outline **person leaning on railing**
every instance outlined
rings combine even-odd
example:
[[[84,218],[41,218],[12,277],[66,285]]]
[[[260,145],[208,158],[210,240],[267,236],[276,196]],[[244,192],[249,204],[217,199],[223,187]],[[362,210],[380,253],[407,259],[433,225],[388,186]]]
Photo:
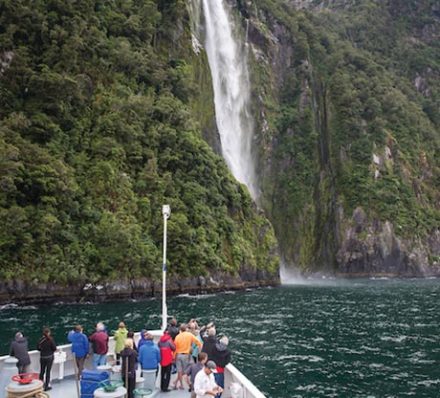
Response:
[[[20,331],[15,334],[15,338],[10,347],[10,356],[14,357],[18,360],[17,365],[19,375],[20,374],[26,373],[31,362],[30,357],[28,351],[28,342],[27,337],[26,339]]]

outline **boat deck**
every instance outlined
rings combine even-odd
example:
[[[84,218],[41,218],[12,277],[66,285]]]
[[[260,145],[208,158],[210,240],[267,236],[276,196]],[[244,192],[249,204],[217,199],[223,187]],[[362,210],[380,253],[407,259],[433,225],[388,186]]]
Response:
[[[75,380],[72,376],[59,381],[55,379],[52,384],[52,390],[47,392],[51,398],[77,398],[78,396],[77,388]],[[150,396],[152,398],[165,398],[163,397],[172,398],[189,398],[190,394],[187,389],[185,390],[171,390],[170,392],[164,393],[158,390],[154,391]]]
[[[48,391],[48,395],[52,398],[77,398],[78,394],[75,380],[73,376],[75,372],[74,359],[71,352],[71,345],[67,344],[58,346],[59,353],[55,358],[54,365],[52,369],[52,390]],[[265,398],[264,394],[231,363],[225,367],[225,388],[222,397],[227,398],[234,396],[241,396],[249,398]],[[7,356],[0,356],[0,396],[3,397],[1,391],[10,383],[10,377],[16,373],[15,359]],[[158,390],[151,394],[149,398],[162,398],[166,397],[171,398],[189,398],[191,394],[187,390],[172,390],[164,394]],[[39,351],[34,350],[29,352],[31,360],[30,372],[38,372],[40,367],[39,361],[40,355]],[[109,344],[109,359],[114,360],[114,340],[111,336]],[[93,366],[89,357],[86,363],[86,368],[91,370]],[[160,331],[152,331],[157,341],[162,332]],[[172,375],[170,386],[173,386],[176,375]],[[140,336],[136,333],[135,338]]]

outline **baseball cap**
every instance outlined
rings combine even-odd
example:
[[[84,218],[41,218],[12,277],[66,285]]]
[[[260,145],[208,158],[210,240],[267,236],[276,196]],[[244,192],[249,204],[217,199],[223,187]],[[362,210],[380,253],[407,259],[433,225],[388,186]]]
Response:
[[[217,373],[217,367],[214,361],[211,360],[207,362],[205,366],[210,369],[213,373]]]

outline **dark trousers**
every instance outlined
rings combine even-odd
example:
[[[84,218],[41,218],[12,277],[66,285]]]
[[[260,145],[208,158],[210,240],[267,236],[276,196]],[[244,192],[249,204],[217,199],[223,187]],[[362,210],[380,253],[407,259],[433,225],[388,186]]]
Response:
[[[27,372],[29,365],[27,365],[17,364],[18,374],[23,374],[27,373]]]
[[[50,375],[52,366],[54,359],[53,355],[50,357],[46,357],[40,358],[40,370],[39,379],[43,381],[45,375],[44,387],[46,388],[49,386],[50,382]]]
[[[215,375],[214,373],[215,380],[217,385],[223,388],[224,388],[224,373],[216,373]],[[220,393],[216,395],[216,398],[221,398],[222,394]]]
[[[168,390],[169,385],[171,376],[171,372],[172,364],[169,364],[171,365],[161,367],[161,390],[164,391]]]
[[[134,396],[134,391],[136,382],[136,378],[134,377],[129,377],[125,378],[124,376],[124,386],[127,390],[127,398],[133,398]],[[128,381],[128,386],[127,384]]]
[[[80,358],[79,357],[75,357],[75,359],[78,371],[78,379],[80,379],[82,373],[84,368],[84,364],[86,359],[86,356]]]

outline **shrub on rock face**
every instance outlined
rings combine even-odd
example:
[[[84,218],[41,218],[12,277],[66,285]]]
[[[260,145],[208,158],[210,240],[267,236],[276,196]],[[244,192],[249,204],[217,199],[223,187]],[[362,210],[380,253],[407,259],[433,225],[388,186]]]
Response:
[[[259,227],[267,222],[253,207],[247,193],[233,180],[224,163],[201,138],[200,130],[192,112],[194,97],[194,69],[185,2],[149,1],[116,4],[105,2],[5,1],[1,7],[0,134],[0,278],[6,280],[16,278],[35,282],[48,281],[63,283],[159,277],[161,268],[162,222],[161,207],[165,202],[171,204],[172,216],[169,222],[169,272],[181,276],[190,276],[222,271],[237,273],[243,265],[274,269],[273,234],[271,228]]]
[[[438,107],[440,95],[436,17],[432,10],[432,2],[407,2],[396,7],[392,3],[369,1],[355,2],[277,2],[269,0],[256,0],[246,10],[250,15],[250,39],[257,59],[252,66],[256,102],[255,107],[265,111],[259,113],[262,133],[260,147],[263,203],[275,228],[282,252],[288,261],[306,270],[328,269],[336,272],[346,268],[339,255],[351,230],[351,215],[356,208],[362,207],[367,215],[365,224],[378,240],[382,229],[376,226],[392,223],[393,237],[403,242],[400,262],[403,272],[410,258],[426,258],[428,264],[434,264],[429,243],[435,235],[440,224],[438,180],[439,176],[440,122],[431,110]],[[374,239],[357,242],[374,252]],[[419,241],[426,255],[416,256],[420,249]],[[424,267],[425,259],[418,266]]]

